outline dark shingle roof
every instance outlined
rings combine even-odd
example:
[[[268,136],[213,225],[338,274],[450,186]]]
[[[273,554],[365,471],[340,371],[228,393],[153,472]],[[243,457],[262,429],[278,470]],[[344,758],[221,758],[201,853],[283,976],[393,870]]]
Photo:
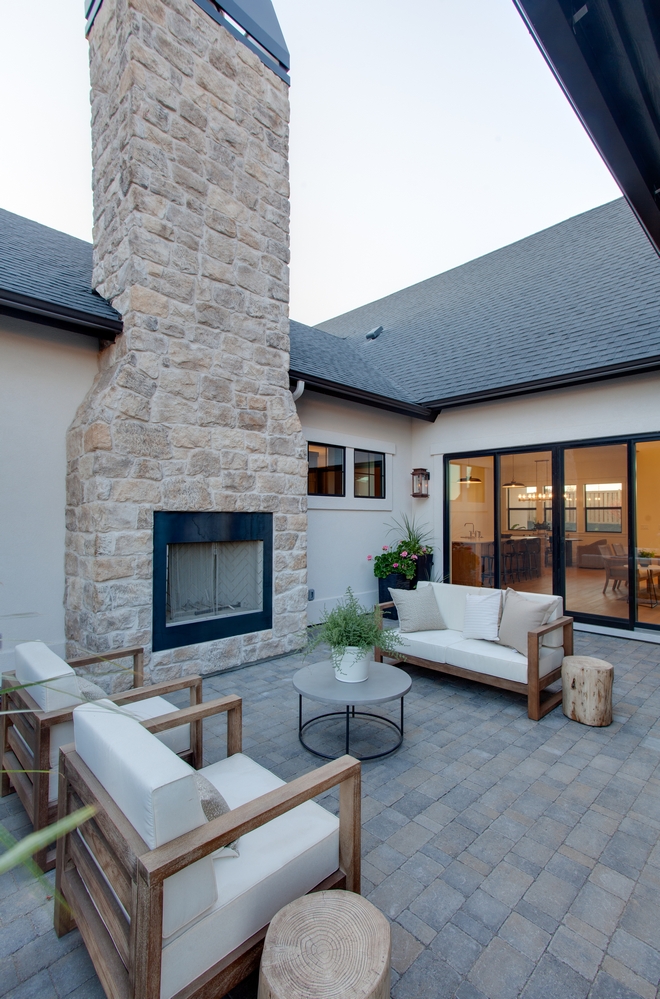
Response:
[[[404,389],[394,383],[365,357],[361,356],[354,343],[292,320],[290,324],[290,377],[303,379],[314,390],[432,421],[434,417],[430,411],[410,400]]]
[[[365,357],[361,355],[353,342],[291,320],[290,325],[291,351],[290,372],[312,376],[379,395],[412,402],[409,397]]]
[[[449,271],[323,323],[317,328],[350,339],[358,352],[420,404],[442,403],[520,386],[660,357],[660,261],[622,198],[592,210]],[[366,341],[365,333],[381,324],[385,330],[376,340]]]
[[[7,211],[0,208],[0,300],[6,305],[27,308],[32,304],[56,315],[108,329],[121,329],[121,316],[108,302],[92,291],[92,244]]]

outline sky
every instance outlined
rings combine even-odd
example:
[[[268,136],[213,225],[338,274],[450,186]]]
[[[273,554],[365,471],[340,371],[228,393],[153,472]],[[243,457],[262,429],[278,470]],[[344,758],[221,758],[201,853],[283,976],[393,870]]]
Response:
[[[619,196],[618,190],[509,0],[330,0],[273,0],[292,58],[290,165],[291,181],[291,316],[301,322],[315,324],[458,265]],[[92,223],[87,51],[81,0],[0,0],[0,206],[89,241]]]

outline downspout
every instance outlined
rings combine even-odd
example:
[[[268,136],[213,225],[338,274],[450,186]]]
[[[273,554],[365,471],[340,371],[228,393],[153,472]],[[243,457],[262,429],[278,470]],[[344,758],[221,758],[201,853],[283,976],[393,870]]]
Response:
[[[298,379],[297,382],[296,387],[292,394],[293,401],[296,402],[302,395],[305,389],[305,381]]]

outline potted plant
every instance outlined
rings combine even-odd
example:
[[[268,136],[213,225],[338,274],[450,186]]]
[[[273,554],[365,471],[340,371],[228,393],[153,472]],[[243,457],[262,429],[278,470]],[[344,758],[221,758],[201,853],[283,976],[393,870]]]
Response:
[[[418,581],[430,580],[433,557],[433,549],[429,542],[432,533],[424,526],[417,524],[415,519],[403,514],[400,520],[394,520],[390,526],[389,533],[398,535],[400,540],[392,545],[383,545],[381,554],[375,557],[368,555],[368,561],[373,561],[374,573],[379,581],[379,601],[384,602],[390,599],[389,588],[410,589],[415,588]]]
[[[373,661],[374,646],[378,646],[385,654],[400,657],[396,649],[402,642],[394,631],[382,628],[382,615],[377,607],[372,612],[362,607],[349,586],[345,595],[332,610],[324,614],[318,631],[307,647],[310,651],[324,641],[330,646],[336,679],[346,682],[360,682],[367,679],[369,663]]]

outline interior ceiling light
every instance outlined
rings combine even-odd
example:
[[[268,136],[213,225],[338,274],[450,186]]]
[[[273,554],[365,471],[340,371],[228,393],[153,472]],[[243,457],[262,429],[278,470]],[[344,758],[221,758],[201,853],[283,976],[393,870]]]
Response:
[[[480,483],[482,482],[481,478],[471,476],[468,472],[468,475],[463,477],[459,478],[459,483],[463,484],[467,484]]]
[[[502,485],[502,488],[508,489],[511,488],[525,488],[525,484],[516,480],[515,473],[515,454],[512,457],[512,467],[513,475],[511,481],[507,482]]]

